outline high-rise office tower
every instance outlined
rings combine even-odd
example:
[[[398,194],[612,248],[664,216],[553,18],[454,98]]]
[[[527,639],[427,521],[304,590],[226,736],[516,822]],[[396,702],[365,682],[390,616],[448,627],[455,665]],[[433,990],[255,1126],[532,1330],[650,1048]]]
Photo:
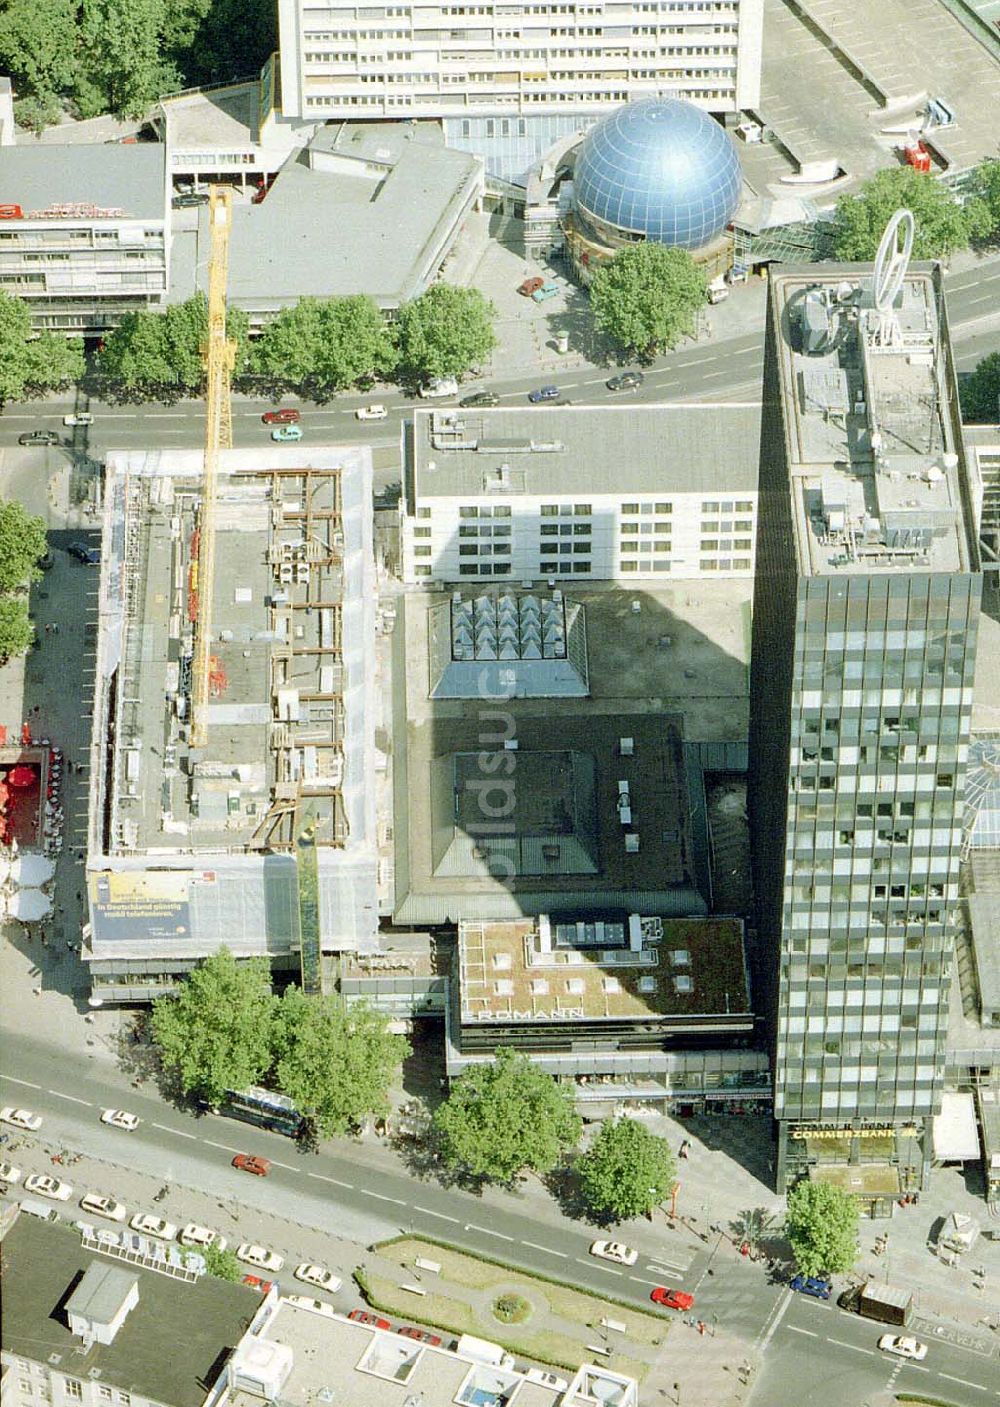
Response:
[[[776,1180],[780,1191],[803,1175],[836,1183],[879,1213],[901,1192],[922,1187],[929,1171],[931,1118],[939,1107],[944,1068],[952,947],[981,579],[939,265],[908,268],[909,217],[889,229],[875,269],[848,264],[782,268],[771,281],[765,354],[758,540],[751,689],[751,805],[758,918],[756,961],[759,1000],[771,1008],[778,1150]]]
[[[684,97],[718,114],[756,107],[759,97],[763,0],[579,0],[575,3],[500,3],[494,0],[448,5],[406,0],[398,4],[360,6],[351,0],[279,0],[282,110],[287,118],[443,118],[464,121],[472,137],[480,119],[492,129],[483,136],[519,136],[533,118],[598,114],[631,99],[651,95]]]

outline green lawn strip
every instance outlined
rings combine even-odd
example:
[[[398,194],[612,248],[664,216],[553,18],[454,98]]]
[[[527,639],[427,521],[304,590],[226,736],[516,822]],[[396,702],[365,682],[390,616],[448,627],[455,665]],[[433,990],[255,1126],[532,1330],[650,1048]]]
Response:
[[[547,1275],[522,1270],[488,1256],[473,1256],[443,1241],[424,1236],[418,1237],[401,1235],[376,1244],[372,1249],[386,1258],[411,1268],[413,1257],[436,1260],[442,1267],[442,1278],[472,1288],[487,1289],[495,1285],[503,1287],[518,1284],[530,1287],[532,1281],[545,1285],[544,1295],[553,1312],[586,1326],[596,1325],[605,1315],[594,1308],[609,1304],[625,1312],[621,1317],[628,1323],[630,1335],[643,1343],[659,1345],[669,1330],[669,1322],[637,1309],[627,1302],[605,1294],[598,1295],[575,1290]],[[486,1267],[496,1267],[505,1273],[500,1276]],[[408,1262],[399,1258],[401,1253],[411,1255]],[[426,1247],[435,1248],[430,1256],[423,1252]]]
[[[949,1400],[907,1393],[908,1394],[897,1394],[895,1400],[899,1403],[905,1403],[920,1404],[920,1407],[957,1407],[954,1403]]]

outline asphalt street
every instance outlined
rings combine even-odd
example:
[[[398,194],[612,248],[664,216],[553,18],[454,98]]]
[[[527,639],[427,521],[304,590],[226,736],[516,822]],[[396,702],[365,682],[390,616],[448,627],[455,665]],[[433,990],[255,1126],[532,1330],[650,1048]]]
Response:
[[[519,371],[511,378],[493,377],[488,384],[505,405],[525,404],[528,391],[542,384],[557,384],[564,400],[576,404],[615,403],[655,403],[661,400],[750,400],[759,397],[763,328],[751,333],[723,340],[708,339],[681,347],[645,370],[645,383],[637,392],[613,393],[605,387],[612,370],[580,366],[562,373]],[[109,405],[66,398],[6,406],[0,420],[0,446],[16,444],[18,435],[29,429],[54,429],[61,435],[61,449],[99,459],[111,448],[200,446],[204,438],[202,402],[185,400],[172,405]],[[303,428],[307,437],[337,442],[368,442],[375,449],[376,489],[398,477],[400,425],[415,405],[450,405],[452,401],[422,402],[389,387],[380,387],[363,396],[349,392],[324,405],[303,404]],[[946,297],[955,358],[959,371],[968,371],[1000,341],[1000,259],[947,278]],[[236,396],[233,402],[234,443],[238,446],[266,443],[269,431],[260,421],[267,402]],[[71,429],[61,425],[64,413],[85,408],[96,417],[94,426]],[[356,410],[374,402],[386,405],[388,418],[377,422],[358,421]],[[487,383],[470,381],[462,386],[462,394],[485,387]]]
[[[0,1075],[0,1097],[42,1113],[45,1123],[37,1136],[9,1131],[18,1147],[2,1151],[27,1171],[48,1171],[74,1184],[74,1203],[88,1190],[118,1196],[133,1210],[158,1211],[173,1220],[204,1219],[231,1237],[259,1239],[291,1260],[311,1257],[345,1272],[364,1255],[363,1245],[401,1231],[415,1231],[635,1305],[646,1306],[652,1285],[682,1286],[696,1295],[697,1313],[710,1329],[738,1336],[761,1366],[750,1401],[758,1403],[862,1403],[876,1391],[921,1391],[961,1406],[1000,1398],[1000,1341],[988,1332],[961,1332],[941,1321],[919,1320],[910,1328],[931,1345],[922,1365],[889,1358],[876,1345],[885,1327],[795,1293],[767,1276],[762,1267],[740,1259],[720,1235],[697,1241],[689,1227],[669,1229],[662,1220],[630,1239],[643,1250],[635,1267],[616,1267],[588,1256],[591,1229],[521,1202],[517,1195],[494,1190],[478,1195],[390,1169],[365,1144],[341,1140],[317,1153],[303,1153],[287,1139],[213,1115],[190,1116],[117,1076],[77,1063],[69,1073],[63,1053],[34,1037],[18,1035],[5,1040],[5,1068],[19,1073]],[[273,1169],[267,1179],[255,1179],[230,1168],[233,1154],[250,1151],[270,1157]],[[99,1123],[105,1107],[126,1107],[144,1120],[136,1132],[127,1134]],[[81,1160],[52,1165],[49,1154],[65,1150]],[[171,1193],[160,1207],[152,1201],[155,1188],[167,1184]],[[353,1299],[349,1285],[340,1297]]]

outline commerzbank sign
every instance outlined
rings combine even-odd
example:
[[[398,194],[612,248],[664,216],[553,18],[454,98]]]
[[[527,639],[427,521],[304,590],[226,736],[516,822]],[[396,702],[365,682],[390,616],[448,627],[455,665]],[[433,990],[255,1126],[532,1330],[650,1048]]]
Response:
[[[896,1127],[890,1126],[867,1127],[859,1129],[850,1127],[832,1128],[828,1126],[821,1128],[798,1127],[790,1130],[790,1135],[793,1139],[808,1140],[842,1140],[846,1138],[883,1138],[897,1136],[919,1137],[920,1130],[914,1125]]]

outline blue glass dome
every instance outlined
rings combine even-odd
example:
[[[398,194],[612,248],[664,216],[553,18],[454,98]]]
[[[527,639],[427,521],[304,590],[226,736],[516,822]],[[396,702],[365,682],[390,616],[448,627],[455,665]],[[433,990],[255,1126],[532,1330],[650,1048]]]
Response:
[[[696,249],[708,243],[724,229],[739,204],[742,180],[738,157],[732,140],[717,122],[695,105],[682,100],[650,98],[622,106],[589,131],[577,152],[574,181],[574,202],[581,215],[667,245]]]

